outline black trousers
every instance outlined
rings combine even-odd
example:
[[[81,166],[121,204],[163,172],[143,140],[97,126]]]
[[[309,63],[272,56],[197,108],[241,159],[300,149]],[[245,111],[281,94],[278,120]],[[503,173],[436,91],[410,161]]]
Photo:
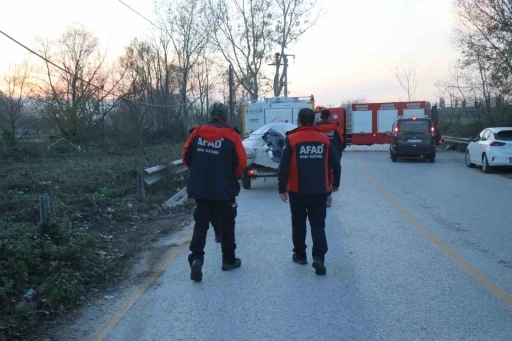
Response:
[[[211,221],[217,218],[220,220],[222,239],[221,247],[222,251],[222,262],[230,264],[234,263],[236,259],[235,254],[236,245],[235,240],[235,219],[237,215],[237,204],[234,200],[230,201],[216,201],[204,199],[198,199],[195,206],[194,217],[195,222],[193,235],[190,247],[191,252],[188,257],[190,266],[195,259],[204,259],[207,233]]]
[[[306,219],[308,219],[310,224],[313,243],[312,254],[314,258],[318,258],[324,260],[328,249],[325,231],[326,207],[327,194],[312,195],[308,195],[293,193],[289,193],[289,197],[292,225],[292,238],[294,246],[293,252],[302,257],[306,257]]]
[[[214,230],[216,238],[218,235],[220,238],[221,234],[221,221],[222,217],[219,215],[215,216],[214,216],[211,221],[211,224]]]

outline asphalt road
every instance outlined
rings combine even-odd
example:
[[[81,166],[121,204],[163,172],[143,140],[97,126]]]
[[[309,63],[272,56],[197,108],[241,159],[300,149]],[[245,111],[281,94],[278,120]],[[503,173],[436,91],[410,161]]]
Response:
[[[333,206],[328,209],[327,228],[329,251],[326,257],[327,276],[316,276],[311,265],[311,239],[308,231],[308,265],[293,264],[289,207],[278,199],[275,179],[257,180],[251,190],[243,190],[239,198],[237,229],[238,256],[242,259],[242,267],[230,272],[221,272],[220,245],[215,243],[212,229],[208,237],[203,282],[190,282],[186,248],[175,258],[154,286],[149,289],[111,331],[106,340],[401,340],[512,340],[512,179],[464,167],[462,156],[451,153],[439,153],[436,163],[406,160],[393,164],[385,152],[346,152],[342,161],[342,188],[333,197]]]

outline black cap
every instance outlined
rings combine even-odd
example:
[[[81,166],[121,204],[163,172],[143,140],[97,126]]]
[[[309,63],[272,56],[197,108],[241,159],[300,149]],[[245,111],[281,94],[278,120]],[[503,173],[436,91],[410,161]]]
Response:
[[[209,114],[211,118],[214,119],[220,119],[226,121],[228,116],[228,106],[222,103],[215,103],[211,106]]]
[[[327,119],[329,118],[331,114],[330,110],[326,109],[325,109],[323,110],[322,110],[320,115],[321,119]]]

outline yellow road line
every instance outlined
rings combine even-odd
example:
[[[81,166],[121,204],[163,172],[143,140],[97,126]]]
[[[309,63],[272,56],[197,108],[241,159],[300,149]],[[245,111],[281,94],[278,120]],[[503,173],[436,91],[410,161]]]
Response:
[[[103,341],[110,332],[131,308],[138,300],[151,286],[159,276],[160,277],[172,261],[176,258],[183,248],[190,242],[191,232],[190,232],[186,242],[185,242],[180,245],[172,247],[164,253],[164,254],[153,268],[151,272],[142,283],[134,287],[129,294],[123,298],[123,301],[119,307],[109,317],[103,324],[100,330],[96,331],[91,338],[91,340]]]
[[[442,241],[430,230],[413,216],[404,208],[373,178],[356,153],[354,153],[356,161],[366,176],[377,188],[393,205],[400,212],[431,242],[436,246],[447,256],[458,265],[464,269],[470,276],[500,300],[507,306],[512,306],[512,295],[503,289],[488,278],[479,270],[468,262],[454,250]]]

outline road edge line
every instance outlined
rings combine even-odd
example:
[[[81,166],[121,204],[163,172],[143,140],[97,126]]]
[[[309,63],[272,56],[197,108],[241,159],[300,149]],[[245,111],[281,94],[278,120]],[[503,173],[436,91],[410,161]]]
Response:
[[[186,239],[182,244],[170,247],[152,268],[147,278],[140,284],[135,286],[125,298],[127,298],[110,316],[108,320],[102,324],[102,327],[95,331],[90,339],[92,340],[103,341],[114,328],[117,324],[130,310],[139,299],[153,284],[165,271],[170,264],[190,242],[192,234],[191,230],[187,235]]]

